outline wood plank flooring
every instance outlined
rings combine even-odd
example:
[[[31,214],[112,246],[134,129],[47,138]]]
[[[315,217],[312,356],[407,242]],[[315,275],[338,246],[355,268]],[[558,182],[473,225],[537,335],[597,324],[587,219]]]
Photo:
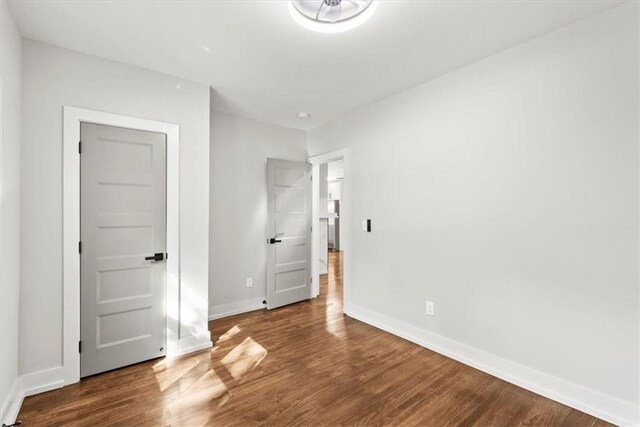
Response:
[[[432,426],[603,426],[607,423],[503,381],[343,315],[340,253],[330,253],[330,274],[322,279],[320,298],[268,312],[264,310],[213,321],[209,325],[214,343],[214,348],[172,360],[159,359],[88,378],[77,384],[26,399],[19,416],[24,426],[93,425],[147,426],[250,425],[352,425],[375,426],[383,425]]]

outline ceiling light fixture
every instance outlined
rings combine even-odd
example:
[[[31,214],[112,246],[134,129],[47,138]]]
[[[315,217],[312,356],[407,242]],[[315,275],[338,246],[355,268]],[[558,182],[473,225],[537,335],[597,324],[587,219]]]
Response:
[[[299,112],[297,115],[298,118],[301,119],[309,119],[310,117],[309,113],[305,112]]]
[[[337,33],[347,31],[357,27],[367,21],[374,12],[377,6],[377,0],[291,0],[289,3],[289,9],[293,19],[303,26],[311,30],[324,33]]]

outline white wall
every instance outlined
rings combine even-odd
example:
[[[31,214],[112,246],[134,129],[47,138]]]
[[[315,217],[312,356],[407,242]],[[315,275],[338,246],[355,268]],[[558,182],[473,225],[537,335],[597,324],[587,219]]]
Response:
[[[21,264],[22,284],[20,299],[20,373],[25,374],[60,366],[62,362],[62,216],[62,106],[68,105],[172,123],[180,124],[180,144],[181,318],[180,339],[207,333],[209,192],[209,87],[158,73],[39,43],[25,40],[23,46],[23,121],[22,181],[24,190],[22,200],[22,258],[31,262]]]
[[[310,155],[350,146],[352,173],[352,308],[361,308],[458,342],[602,394],[636,406],[638,401],[638,17],[636,2],[632,2],[549,34],[352,113],[309,133]],[[359,221],[372,217],[373,233],[360,233]],[[425,300],[435,301],[435,317],[425,316]]]
[[[299,161],[307,161],[306,132],[259,122],[226,114],[212,113],[211,128],[211,165],[210,272],[210,282],[209,301],[211,317],[263,307],[262,302],[266,297],[267,227],[267,182],[266,161],[268,157]],[[247,289],[245,280],[253,276],[254,287]]]
[[[0,190],[1,194],[0,215],[0,356],[0,422],[8,423],[15,414],[16,401],[18,397],[18,342],[20,251],[20,138],[21,126],[20,122],[21,98],[21,55],[22,43],[21,38],[15,26],[6,1],[2,0],[0,4],[0,85],[1,96],[0,141]]]

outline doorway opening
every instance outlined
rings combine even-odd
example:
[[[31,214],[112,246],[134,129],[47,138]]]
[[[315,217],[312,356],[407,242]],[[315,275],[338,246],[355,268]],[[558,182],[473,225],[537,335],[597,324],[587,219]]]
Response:
[[[312,297],[318,297],[326,299],[327,304],[341,307],[341,312],[348,313],[349,291],[349,245],[350,215],[348,151],[344,149],[310,158],[313,176],[313,191],[312,268]]]
[[[326,298],[329,304],[335,300],[342,301],[343,287],[341,235],[341,188],[344,181],[344,160],[340,159],[319,165],[319,238],[318,256],[319,282],[319,295]]]

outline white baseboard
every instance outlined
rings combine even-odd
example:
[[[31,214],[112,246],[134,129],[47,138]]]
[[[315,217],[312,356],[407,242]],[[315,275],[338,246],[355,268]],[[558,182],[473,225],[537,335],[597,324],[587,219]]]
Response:
[[[639,407],[635,405],[525,366],[513,362],[470,346],[427,331],[407,323],[373,311],[351,304],[345,313],[351,317],[439,353],[533,392],[612,423],[622,426],[639,426]]]
[[[0,423],[8,424],[9,425],[15,423],[24,399],[24,395],[22,392],[20,379],[18,376],[14,381],[5,400],[0,409]]]
[[[235,315],[257,310],[263,309],[267,306],[263,302],[266,297],[259,297],[261,298],[256,298],[244,300],[232,303],[211,306],[209,310],[209,320],[218,319]]]
[[[64,387],[63,372],[62,367],[58,367],[29,374],[23,375],[15,380],[11,388],[6,401],[0,411],[0,423],[11,424],[16,422],[21,407],[25,397]]]
[[[57,367],[21,376],[22,391],[23,391],[25,397],[37,394],[56,389],[61,388],[65,385],[63,367]]]

